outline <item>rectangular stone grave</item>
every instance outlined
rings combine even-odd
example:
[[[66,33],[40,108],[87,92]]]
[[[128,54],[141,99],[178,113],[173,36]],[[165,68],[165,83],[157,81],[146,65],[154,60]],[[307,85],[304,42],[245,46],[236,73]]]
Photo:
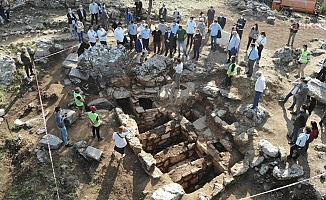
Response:
[[[104,151],[102,151],[91,146],[88,146],[84,152],[86,156],[97,161],[100,161],[101,156],[103,152]]]

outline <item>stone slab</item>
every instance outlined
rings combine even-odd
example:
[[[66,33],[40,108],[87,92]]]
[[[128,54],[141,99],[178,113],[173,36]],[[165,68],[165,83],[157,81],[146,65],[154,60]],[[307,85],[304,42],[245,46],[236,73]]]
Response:
[[[48,134],[46,135],[44,135],[41,139],[38,144],[38,146],[48,148],[48,142],[50,146],[50,149],[57,149],[62,145],[63,141],[61,139],[54,135]]]
[[[80,69],[75,68],[71,68],[70,73],[69,71],[69,76],[75,78],[79,78],[79,79],[87,81],[89,78],[89,74],[84,73],[79,70]]]
[[[85,151],[86,152],[84,152],[86,156],[97,161],[101,161],[100,160],[102,153],[104,152],[91,146],[88,146]]]
[[[66,60],[62,63],[62,67],[69,69],[73,68],[77,68],[77,63],[70,61]]]

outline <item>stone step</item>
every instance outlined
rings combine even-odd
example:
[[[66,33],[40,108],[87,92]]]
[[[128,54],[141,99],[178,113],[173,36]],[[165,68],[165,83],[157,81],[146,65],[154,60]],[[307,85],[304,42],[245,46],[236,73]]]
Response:
[[[70,53],[62,64],[63,67],[68,69],[75,68],[77,67],[78,57],[79,56],[75,53]]]

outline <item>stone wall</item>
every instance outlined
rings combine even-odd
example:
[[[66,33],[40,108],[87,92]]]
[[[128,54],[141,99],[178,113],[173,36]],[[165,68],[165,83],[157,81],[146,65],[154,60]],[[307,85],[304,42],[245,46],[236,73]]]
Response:
[[[168,174],[172,180],[176,183],[178,183],[184,187],[182,188],[187,188],[191,185],[193,185],[197,183],[206,173],[211,173],[209,169],[212,165],[213,164],[209,160],[204,158],[201,158],[196,160],[189,163],[187,163],[176,168],[170,171]]]
[[[138,135],[138,139],[139,139],[142,145],[144,150],[147,152],[152,152],[159,151],[165,146],[169,146],[178,141],[179,141],[183,140],[183,136],[181,133],[180,129],[180,125],[177,121],[173,120],[170,121],[162,125],[148,131],[144,133]]]
[[[169,171],[169,167],[187,158],[194,156],[195,148],[195,143],[193,143],[187,144],[182,142],[176,145],[174,145],[157,153],[154,157],[156,160],[156,166],[163,172],[167,172]]]

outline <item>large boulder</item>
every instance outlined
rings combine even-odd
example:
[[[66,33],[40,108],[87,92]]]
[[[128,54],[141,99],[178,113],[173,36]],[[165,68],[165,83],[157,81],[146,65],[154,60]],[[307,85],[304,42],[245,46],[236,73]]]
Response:
[[[96,110],[102,109],[109,110],[113,108],[113,105],[105,98],[100,98],[96,99],[92,101],[87,104],[88,107],[93,106],[94,106],[98,109]]]
[[[185,193],[182,186],[176,183],[170,183],[172,184],[165,185],[162,187],[156,190],[153,194],[150,199],[153,200],[180,200],[184,194]]]
[[[168,58],[164,56],[158,55],[156,54],[151,58],[146,61],[140,66],[137,66],[131,70],[135,73],[137,81],[142,85],[148,87],[152,87],[166,84],[171,78],[168,74],[172,68],[173,60]]]
[[[287,180],[291,179],[298,178],[304,175],[304,172],[303,167],[297,164],[293,164],[289,166],[288,165],[283,169],[278,166],[275,166],[273,170],[273,176],[278,180]]]
[[[48,143],[49,145],[51,147],[49,148],[54,150],[59,148],[63,143],[63,141],[59,138],[56,136],[49,134],[45,135],[44,135],[40,141],[39,140],[38,146],[48,148]]]
[[[267,118],[269,116],[269,112],[264,108],[260,106],[256,107],[255,109],[251,109],[252,105],[247,105],[247,106],[243,108],[239,111],[241,115],[242,115],[254,121],[255,123],[260,124],[264,122]]]
[[[48,58],[46,58],[40,59],[41,58],[48,55],[52,53],[54,53],[58,51],[63,50],[63,46],[58,44],[56,44],[51,40],[43,38],[41,39],[39,39],[36,44],[36,50],[34,56],[34,58],[37,62],[45,64],[48,62]],[[39,58],[40,60],[38,60]]]
[[[87,74],[93,78],[99,81],[104,82],[114,82],[116,86],[120,85],[122,86],[126,86],[130,85],[130,79],[126,72],[128,67],[130,63],[130,58],[126,51],[125,47],[121,45],[112,47],[111,46],[97,45],[88,49],[79,57],[78,61],[78,65],[77,69]]]
[[[273,58],[280,58],[279,63],[274,63],[279,67],[286,66],[290,65],[288,64],[293,61],[292,50],[290,47],[286,46],[283,47],[277,50],[276,51],[273,56]],[[274,59],[273,61],[275,62]]]
[[[258,147],[262,152],[271,157],[277,157],[279,152],[278,148],[276,147],[268,141],[264,139],[263,139],[258,143]]]
[[[326,83],[324,83],[318,80],[318,79],[313,78],[308,82],[309,92],[308,94],[311,96],[313,96],[317,99],[316,100],[325,104],[326,104]]]
[[[11,82],[16,70],[16,67],[15,62],[10,56],[4,55],[0,53],[0,87],[5,85],[6,84]]]

